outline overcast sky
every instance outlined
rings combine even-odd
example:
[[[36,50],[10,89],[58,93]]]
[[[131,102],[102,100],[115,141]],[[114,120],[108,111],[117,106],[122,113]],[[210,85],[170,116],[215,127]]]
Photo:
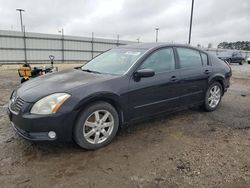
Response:
[[[159,42],[166,42],[186,43],[188,39],[189,22],[190,18],[191,0],[71,0],[0,0],[0,29],[9,30],[20,30],[20,24],[19,15],[15,8],[22,8],[26,10],[23,15],[24,23],[28,32],[37,32],[58,34],[58,30],[63,27],[66,35],[91,36],[92,30],[96,37],[115,38],[119,33],[120,39],[136,41],[139,36],[141,42],[150,42],[155,41],[155,27],[159,27]],[[250,0],[195,0],[193,25],[192,40],[192,45],[200,44],[205,45],[211,42],[214,46],[221,41],[239,41],[246,40],[250,41]]]

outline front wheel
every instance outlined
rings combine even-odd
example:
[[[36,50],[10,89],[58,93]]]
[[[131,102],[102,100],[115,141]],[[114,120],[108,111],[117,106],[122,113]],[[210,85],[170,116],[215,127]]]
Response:
[[[216,82],[214,82],[214,83],[210,85],[206,92],[205,98],[204,107],[206,111],[214,111],[218,106],[221,100],[222,96],[222,87],[220,83]]]
[[[110,143],[116,134],[118,129],[119,123],[119,118],[118,114],[116,110],[111,104],[104,102],[99,102],[92,104],[89,106],[80,114],[75,126],[74,133],[74,139],[79,146],[85,149],[92,150],[94,150],[102,147],[105,146]]]

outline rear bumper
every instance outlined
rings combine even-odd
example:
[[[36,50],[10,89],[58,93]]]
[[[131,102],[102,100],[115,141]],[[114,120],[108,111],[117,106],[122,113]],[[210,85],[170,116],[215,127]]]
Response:
[[[13,114],[8,108],[7,112],[13,128],[20,136],[28,140],[35,141],[53,141],[57,140],[64,141],[71,141],[72,139],[72,131],[74,122],[76,115],[76,113],[74,112],[44,116],[45,115],[23,114],[17,114],[19,115]],[[48,135],[48,134],[51,130],[52,131],[56,133],[56,137],[52,139]]]

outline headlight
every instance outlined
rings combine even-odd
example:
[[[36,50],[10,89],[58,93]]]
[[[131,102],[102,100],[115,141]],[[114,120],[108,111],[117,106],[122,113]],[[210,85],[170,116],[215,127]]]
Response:
[[[35,114],[52,114],[57,112],[61,106],[70,96],[69,94],[63,93],[54,93],[56,94],[52,94],[41,99],[34,104],[30,112],[30,113]]]

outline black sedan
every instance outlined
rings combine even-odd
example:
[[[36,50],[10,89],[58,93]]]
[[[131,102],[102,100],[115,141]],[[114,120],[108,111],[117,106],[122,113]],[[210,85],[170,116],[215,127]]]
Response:
[[[104,146],[111,142],[117,132],[119,126],[132,123],[136,121],[168,113],[184,107],[196,105],[202,106],[207,111],[212,111],[217,108],[223,95],[229,86],[232,73],[230,68],[227,64],[216,57],[198,49],[185,45],[179,45],[156,43],[145,43],[118,47],[110,50],[100,55],[81,67],[45,75],[26,82],[12,92],[9,104],[8,112],[11,123],[18,134],[29,140],[73,140],[81,147],[87,149],[96,149]]]
[[[242,55],[242,54],[238,52],[235,52],[231,53],[227,53],[227,55],[220,55],[219,58],[224,61],[226,61],[230,64],[231,63],[238,63],[239,65],[243,65],[243,64],[245,60],[245,59]]]

